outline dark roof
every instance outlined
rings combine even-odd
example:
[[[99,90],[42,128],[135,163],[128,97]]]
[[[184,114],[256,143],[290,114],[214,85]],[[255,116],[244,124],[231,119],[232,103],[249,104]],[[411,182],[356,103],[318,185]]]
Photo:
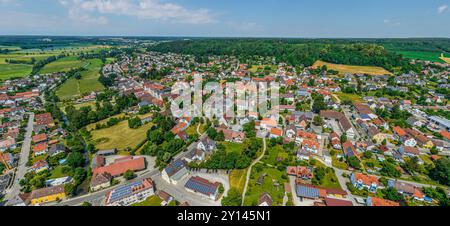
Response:
[[[166,167],[165,170],[168,176],[170,177],[177,173],[179,171],[186,166],[186,162],[180,159],[177,160]]]
[[[320,193],[319,189],[309,186],[302,185],[298,185],[297,184],[296,189],[297,196],[302,197],[315,199],[320,197]]]
[[[213,183],[203,178],[199,177],[191,177],[185,185],[186,188],[193,190],[202,194],[207,195],[215,194],[220,184],[217,182]]]

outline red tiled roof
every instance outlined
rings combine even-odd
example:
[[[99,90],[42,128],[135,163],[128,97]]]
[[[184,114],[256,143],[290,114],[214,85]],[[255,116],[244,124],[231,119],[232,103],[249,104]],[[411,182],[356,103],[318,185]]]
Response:
[[[278,136],[282,136],[283,134],[283,130],[282,130],[278,128],[272,128],[270,132],[272,134]]]
[[[44,141],[48,140],[47,139],[47,135],[44,133],[40,134],[39,134],[32,137],[32,139],[34,143],[38,143]]]
[[[45,151],[48,147],[47,143],[40,143],[36,145],[33,147],[33,152],[41,152]]]
[[[313,140],[317,140],[317,136],[316,134],[303,131],[299,130],[297,133],[297,136],[303,138],[311,139]]]
[[[450,140],[450,132],[446,131],[447,130],[442,130],[440,133],[443,137]]]
[[[110,174],[114,177],[122,175],[124,173],[129,170],[135,171],[144,170],[145,168],[145,158],[141,157],[137,157],[139,158],[129,159],[122,159],[111,164],[103,167],[101,167],[94,169],[93,174],[94,175],[105,173],[105,172]]]
[[[330,198],[326,197],[324,201],[325,201],[326,206],[353,206],[353,205],[351,201],[335,199]]]
[[[405,136],[406,134],[406,133],[402,128],[397,126],[398,127],[395,127],[393,128],[394,132],[400,136]]]
[[[48,125],[53,123],[53,119],[51,113],[46,113],[37,115],[36,116],[35,118],[37,125]]]
[[[171,131],[174,135],[175,135],[179,133],[185,129],[188,125],[186,122],[181,122],[177,124]]]
[[[361,180],[363,184],[369,185],[374,184],[380,185],[380,183],[377,177],[371,175],[367,175],[360,173],[356,173],[355,176],[356,181],[357,181]]]
[[[388,200],[375,197],[370,198],[372,199],[372,206],[400,206],[400,204],[396,202]]]

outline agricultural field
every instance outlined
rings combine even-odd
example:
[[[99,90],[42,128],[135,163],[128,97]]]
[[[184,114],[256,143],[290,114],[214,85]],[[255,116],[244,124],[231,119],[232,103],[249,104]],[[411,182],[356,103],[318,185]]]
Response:
[[[321,67],[325,65],[330,70],[338,71],[340,75],[351,74],[360,74],[379,75],[392,75],[392,73],[383,68],[379,67],[371,66],[357,66],[351,65],[333,64],[318,60],[314,63],[312,67],[314,68]]]
[[[267,71],[268,72],[273,73],[277,71],[278,67],[277,65],[252,65],[249,71],[253,73],[263,73]],[[269,69],[271,70],[268,70]]]
[[[81,60],[80,60],[75,56],[69,56],[71,57],[66,57],[46,65],[40,71],[41,74],[45,74],[59,72],[66,72],[72,69],[81,67],[85,65],[86,63]]]
[[[32,65],[20,64],[6,64],[0,63],[0,80],[5,80],[18,77],[25,77],[29,75],[31,73],[32,69]]]
[[[444,61],[449,64],[450,64],[450,56],[442,54],[441,55],[440,59]]]
[[[99,72],[102,66],[102,61],[98,59],[94,59],[87,62],[90,63],[86,66],[87,70],[80,73],[82,78],[79,81],[75,78],[70,78],[58,89],[56,93],[61,100],[67,100],[79,97],[85,94],[88,94],[92,92],[103,91],[104,87],[98,80],[99,76],[100,76]]]
[[[400,51],[396,53],[398,53],[402,55],[404,57],[409,59],[413,59],[427,61],[435,62],[444,63],[444,61],[445,60],[441,59],[441,53],[437,52],[432,52],[414,51]]]
[[[130,129],[128,126],[128,121],[125,120],[116,125],[109,128],[98,130],[94,130],[91,132],[94,143],[98,149],[111,149],[116,148],[119,150],[124,150],[128,148],[135,148],[142,142],[146,139],[146,132],[154,125],[151,123],[146,124],[137,129]]]

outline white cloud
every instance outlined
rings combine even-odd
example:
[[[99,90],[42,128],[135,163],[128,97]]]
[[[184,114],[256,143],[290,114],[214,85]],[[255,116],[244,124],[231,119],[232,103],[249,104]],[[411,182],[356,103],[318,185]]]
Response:
[[[103,24],[107,24],[107,19],[104,15],[115,15],[136,17],[142,19],[173,22],[178,23],[201,24],[214,22],[214,20],[207,9],[200,9],[190,10],[177,4],[171,3],[164,3],[159,0],[59,0],[60,3],[68,8],[69,12],[69,17],[74,20],[90,23]]]
[[[400,24],[400,22],[396,22],[389,19],[386,19],[382,22],[384,22],[384,24],[391,26],[399,26]]]
[[[438,14],[441,14],[447,11],[449,6],[447,5],[441,5],[443,6],[439,6],[437,10]]]

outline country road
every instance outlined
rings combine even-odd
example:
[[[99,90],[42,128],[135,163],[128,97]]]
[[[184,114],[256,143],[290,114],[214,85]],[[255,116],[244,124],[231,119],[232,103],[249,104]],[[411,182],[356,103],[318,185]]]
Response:
[[[252,163],[249,167],[247,172],[245,186],[244,184],[244,189],[242,195],[242,201],[241,206],[245,205],[244,204],[245,199],[245,195],[247,191],[249,181],[251,173],[252,167],[258,163],[265,155],[267,148],[266,140],[264,137],[263,142],[263,151],[261,155],[255,160]]]

